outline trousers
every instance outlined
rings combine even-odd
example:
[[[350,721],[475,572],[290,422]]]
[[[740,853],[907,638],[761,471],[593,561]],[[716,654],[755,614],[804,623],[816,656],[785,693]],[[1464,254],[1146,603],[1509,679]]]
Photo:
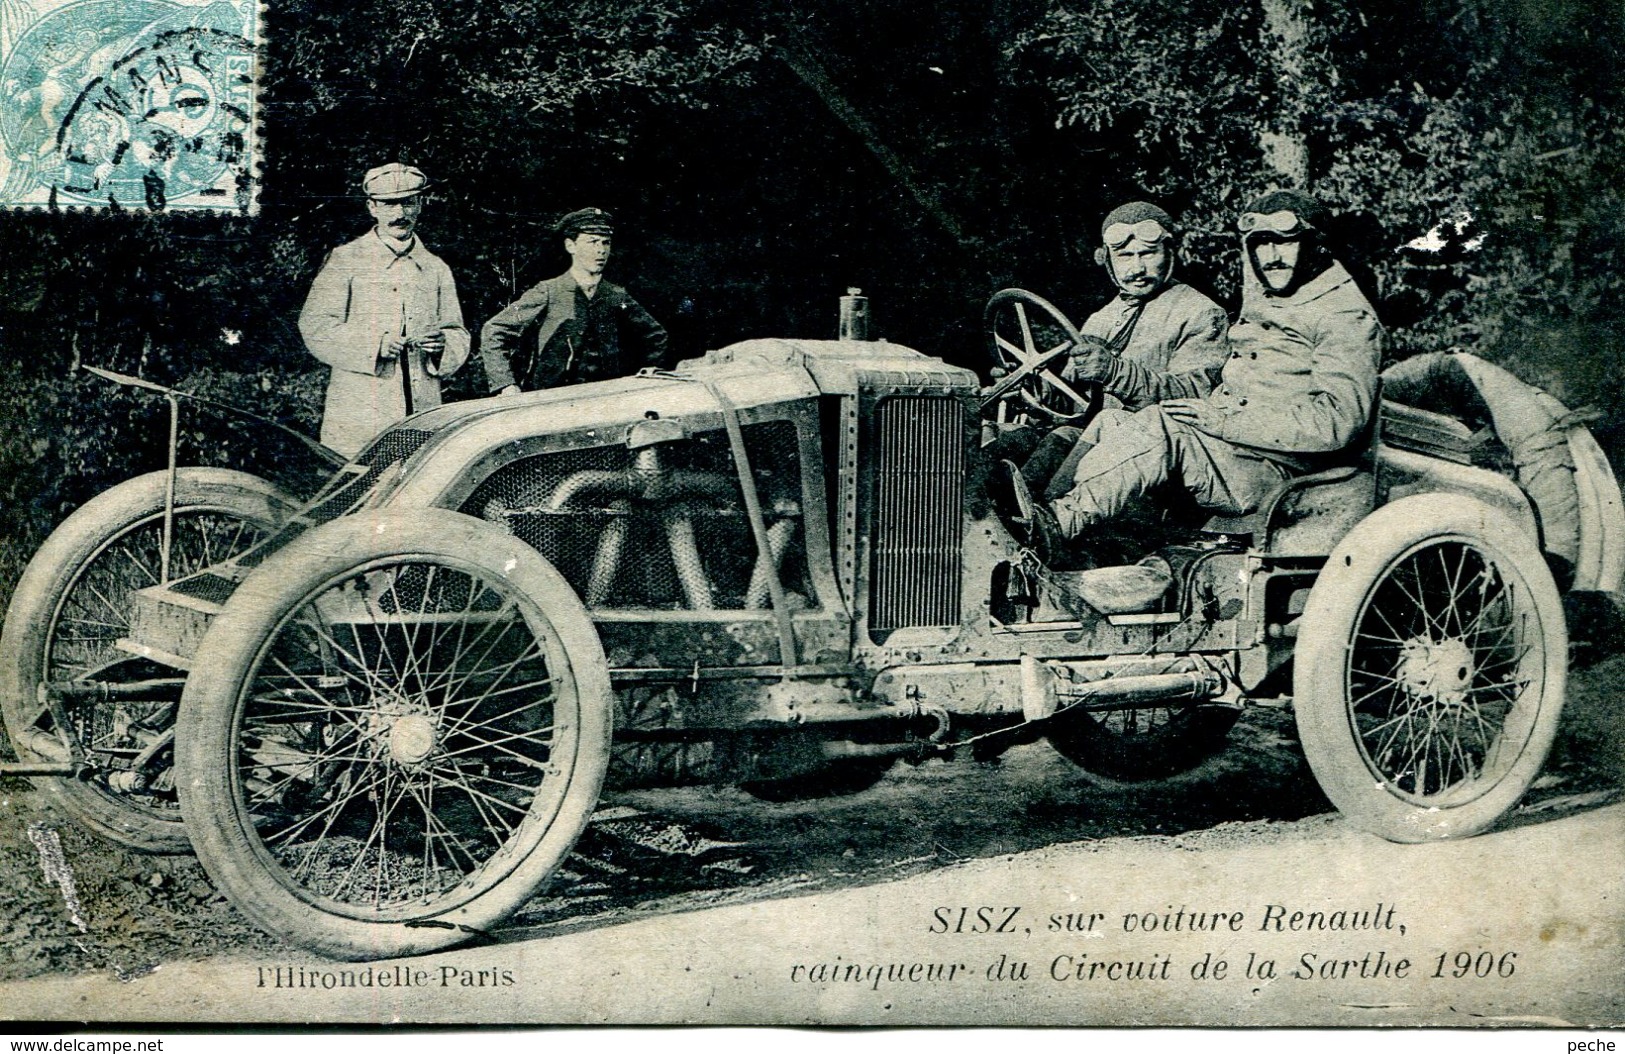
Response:
[[[1102,410],[1086,429],[1078,445],[1090,444],[1075,467],[1071,489],[1050,503],[1064,537],[1074,538],[1095,523],[1114,517],[1153,488],[1170,481],[1180,484],[1203,508],[1233,516],[1252,511],[1272,489],[1290,475],[1285,467],[1169,418],[1158,405],[1134,412],[1112,409]]]
[[[1017,464],[1029,487],[1051,499],[1065,493],[1072,486],[1072,472],[1089,443],[1080,443],[1084,429],[1068,425],[1059,426],[1046,432],[1040,427],[1025,425],[1001,433],[982,448],[989,461],[1006,460]]]

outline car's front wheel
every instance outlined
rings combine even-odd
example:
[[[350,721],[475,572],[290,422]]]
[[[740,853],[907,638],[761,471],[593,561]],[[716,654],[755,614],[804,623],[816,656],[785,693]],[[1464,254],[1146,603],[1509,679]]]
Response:
[[[506,919],[548,879],[572,848],[597,803],[609,757],[612,703],[606,660],[593,624],[564,579],[535,551],[478,520],[439,510],[356,515],[312,530],[264,563],[239,588],[204,640],[182,702],[176,745],[182,806],[200,861],[243,913],[269,932],[333,957],[355,959],[420,954],[463,942]]]

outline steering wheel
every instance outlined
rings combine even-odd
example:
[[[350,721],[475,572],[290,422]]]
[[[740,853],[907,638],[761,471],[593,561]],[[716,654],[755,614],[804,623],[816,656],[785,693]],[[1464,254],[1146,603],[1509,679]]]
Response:
[[[1012,419],[1011,409],[1050,425],[1080,424],[1090,419],[1103,403],[1103,390],[1099,382],[1067,382],[1060,376],[1071,349],[1085,340],[1075,326],[1059,309],[1041,297],[1022,289],[1010,288],[995,293],[988,302],[983,315],[995,368],[1004,374],[982,393],[982,410],[1002,421]]]

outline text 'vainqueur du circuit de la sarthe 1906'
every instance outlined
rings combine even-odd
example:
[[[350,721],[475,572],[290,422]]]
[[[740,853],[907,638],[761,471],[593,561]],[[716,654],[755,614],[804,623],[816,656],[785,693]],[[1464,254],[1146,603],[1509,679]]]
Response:
[[[923,937],[941,939],[944,955],[905,960],[839,954],[789,964],[788,979],[792,984],[868,987],[992,983],[1233,983],[1387,980],[1447,984],[1504,980],[1514,976],[1520,967],[1520,951],[1504,947],[1438,947],[1410,934],[1402,907],[1388,902],[1309,909],[1289,904],[1267,903],[1239,910],[1195,910],[1180,904],[1153,910],[1042,910],[1020,905],[943,905],[926,908],[919,927]],[[1133,953],[1113,951],[1114,937],[1133,948]]]

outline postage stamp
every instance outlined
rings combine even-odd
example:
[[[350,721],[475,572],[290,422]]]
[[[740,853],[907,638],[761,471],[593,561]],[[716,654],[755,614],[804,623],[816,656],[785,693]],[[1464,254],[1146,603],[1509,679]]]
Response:
[[[258,151],[256,93],[258,6],[254,0],[213,0],[179,3],[168,0],[0,0],[0,206],[252,212]]]

